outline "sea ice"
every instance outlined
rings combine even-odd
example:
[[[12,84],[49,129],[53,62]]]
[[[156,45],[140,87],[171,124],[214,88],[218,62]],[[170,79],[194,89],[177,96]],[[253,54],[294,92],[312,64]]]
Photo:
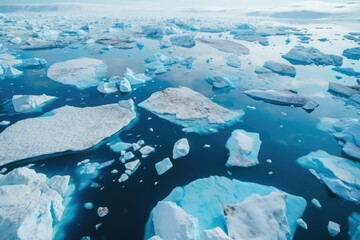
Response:
[[[360,239],[360,214],[356,212],[354,212],[348,217],[349,231],[350,240],[355,240]]]
[[[21,67],[26,68],[42,68],[46,66],[47,62],[45,59],[41,58],[32,58],[28,59],[23,59],[22,62]]]
[[[42,106],[56,99],[56,97],[50,96],[43,94],[41,95],[14,95],[12,98],[12,104],[16,112],[37,111],[41,111]]]
[[[207,76],[205,80],[211,84],[216,88],[219,89],[223,88],[232,87],[232,84],[228,77],[224,74],[219,72],[212,72]]]
[[[317,103],[306,97],[302,96],[297,93],[287,90],[259,90],[251,89],[253,90],[248,90],[244,91],[244,93],[254,99],[258,100],[262,100],[266,102],[274,104],[291,106],[292,105],[298,107],[302,107],[306,110],[314,110],[318,105]]]
[[[356,47],[352,48],[349,48],[344,50],[342,54],[344,56],[349,59],[355,60],[359,60],[360,58],[360,47]]]
[[[330,54],[325,54],[321,52],[317,49],[313,47],[306,48],[306,47],[301,46],[297,46],[293,48],[292,48],[289,52],[282,56],[284,58],[294,65],[307,65],[311,64],[320,65],[331,65],[338,66],[342,65],[343,59],[342,57]]]
[[[329,91],[346,97],[350,97],[356,94],[360,94],[360,86],[347,86],[342,84],[331,82],[329,82]]]
[[[163,174],[169,170],[173,167],[173,165],[170,159],[168,158],[166,158],[161,161],[156,163],[155,165],[155,169],[156,169],[158,175],[162,175]]]
[[[311,153],[298,159],[297,158],[297,163],[301,166],[308,169],[313,169],[322,182],[335,194],[339,196],[348,201],[356,202],[356,203],[360,202],[360,183],[356,180],[360,178],[360,163],[344,158],[339,157],[331,155],[324,151],[320,150],[319,151]]]
[[[84,89],[89,87],[96,86],[99,82],[99,80],[105,77],[107,71],[107,67],[105,63],[101,60],[90,58],[79,58],[75,59],[69,60],[62,62],[56,63],[50,66],[47,73],[48,77],[55,81],[65,84],[73,85],[80,89]]]
[[[99,82],[98,87],[97,85],[97,90],[101,93],[105,94],[109,94],[117,92],[119,90],[117,86],[117,85],[120,80],[116,77],[112,77],[107,81],[103,81]]]
[[[15,78],[23,74],[23,72],[13,67],[9,64],[0,64],[0,77],[7,78]]]
[[[332,221],[329,221],[328,224],[327,228],[330,235],[333,237],[337,236],[340,232],[340,226],[339,224]]]
[[[24,45],[22,45],[22,49],[27,50],[37,50],[48,49],[59,48],[63,48],[69,44],[70,43],[64,40],[47,40],[35,38],[31,38],[26,41]]]
[[[177,159],[185,156],[189,153],[190,149],[190,147],[187,139],[185,138],[181,138],[183,139],[179,139],[174,145],[173,150],[173,159]]]
[[[360,72],[355,71],[353,68],[346,68],[336,67],[331,69],[337,72],[341,73],[348,76],[353,76],[357,78],[359,78],[360,76]]]
[[[263,67],[268,69],[277,74],[286,76],[295,77],[296,75],[296,69],[292,66],[271,61],[266,61],[263,66]]]
[[[236,68],[240,68],[241,66],[241,62],[240,58],[236,55],[232,54],[233,55],[230,55],[225,58],[226,60],[226,64],[231,67]]]
[[[241,44],[237,42],[229,40],[223,39],[213,39],[197,38],[196,40],[201,43],[206,44],[213,47],[218,50],[224,52],[231,53],[237,55],[247,55],[251,52],[250,51],[248,48]]]
[[[253,133],[247,132],[243,130],[237,129],[232,132],[231,136],[226,143],[226,147],[229,151],[229,157],[225,165],[229,167],[232,166],[246,167],[253,166],[259,164],[258,157],[259,149],[260,151],[261,141],[258,133]]]
[[[148,146],[145,146],[141,148],[140,148],[139,152],[143,155],[148,155],[156,150],[155,149],[155,148],[152,147],[147,145]]]
[[[143,74],[135,74],[130,68],[126,68],[126,71],[124,75],[125,79],[128,80],[131,85],[143,84],[144,83],[148,81],[152,80],[152,78],[147,76]],[[126,87],[124,84],[124,89],[129,89],[127,85]],[[130,86],[130,90],[131,92],[131,88]]]
[[[179,35],[171,37],[170,40],[172,45],[177,46],[188,48],[190,48],[194,47],[196,43],[195,42],[194,35],[190,34],[185,34],[183,35]]]
[[[276,232],[280,235],[286,233],[289,239],[293,237],[298,226],[296,220],[301,218],[306,206],[305,199],[282,192],[274,187],[245,182],[241,182],[237,180],[231,180],[225,177],[221,177],[211,176],[212,177],[197,180],[183,187],[176,187],[164,200],[158,203],[164,204],[166,202],[182,214],[176,214],[177,223],[189,224],[197,218],[198,228],[191,231],[194,235],[191,239],[197,240],[202,239],[201,237],[204,230],[213,229],[219,226],[226,234],[230,228],[226,226],[226,222],[223,210],[223,206],[229,204],[243,204],[244,208],[246,212],[257,213],[248,215],[241,215],[241,211],[237,212],[239,217],[233,223],[242,224],[247,229],[252,229],[256,228],[256,231],[250,231],[257,236],[266,236],[258,239],[276,239]],[[156,209],[156,217],[154,213],[155,207],[148,220],[145,230],[145,240],[156,234],[164,239],[171,239],[178,234],[184,234],[185,229],[173,228],[174,222],[167,220],[174,218],[166,210],[160,211],[160,207]],[[246,234],[246,232],[231,228],[230,232],[238,234]],[[172,234],[169,238],[159,234],[161,228],[162,233],[166,231]],[[196,226],[193,222],[190,226]]]
[[[152,112],[160,117],[182,126],[184,132],[208,133],[206,134],[217,132],[219,128],[231,125],[235,122],[240,120],[244,113],[241,109],[236,113],[218,105],[199,93],[192,90],[186,87],[181,87],[177,88],[168,88],[164,90],[153,93],[149,98],[137,105]]]
[[[37,173],[33,170],[25,167],[15,169],[4,175],[0,175],[0,226],[1,238],[6,239],[53,239],[57,226],[63,218],[63,214],[66,207],[65,203],[70,190],[69,184],[70,176],[56,176],[49,178],[45,175],[41,173]]]
[[[104,217],[109,213],[109,209],[106,207],[98,207],[97,212],[98,216],[100,217]]]
[[[80,151],[85,150],[98,144],[104,139],[114,134],[129,124],[132,120],[136,118],[136,113],[133,108],[129,107],[125,108],[125,103],[132,105],[132,100],[125,100],[115,104],[110,104],[101,106],[80,108],[76,107],[66,106],[51,111],[40,117],[32,118],[21,120],[10,126],[0,133],[0,165],[4,165],[18,160],[50,154],[57,153],[63,153],[69,151]]]
[[[231,240],[233,239],[226,235],[226,233],[219,227],[217,227],[213,229],[204,230],[202,236],[201,240]]]

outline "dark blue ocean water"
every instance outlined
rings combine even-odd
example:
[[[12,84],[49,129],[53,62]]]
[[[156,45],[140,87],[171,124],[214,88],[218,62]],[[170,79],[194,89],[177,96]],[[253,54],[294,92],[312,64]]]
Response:
[[[197,179],[216,175],[273,186],[291,194],[304,197],[308,203],[303,219],[307,222],[309,230],[298,228],[294,239],[330,239],[326,227],[329,220],[335,221],[341,225],[341,233],[335,239],[347,239],[347,217],[354,211],[359,211],[359,207],[352,203],[344,201],[330,193],[323,184],[296,163],[296,159],[313,151],[322,149],[333,155],[342,156],[341,149],[331,135],[316,128],[320,117],[358,117],[359,109],[345,105],[343,99],[333,96],[327,92],[327,81],[339,81],[343,83],[354,84],[357,79],[345,76],[340,80],[336,80],[336,73],[331,71],[331,67],[297,66],[297,77],[293,78],[275,76],[270,79],[259,79],[252,70],[266,60],[281,60],[281,55],[297,43],[295,37],[290,45],[284,45],[286,36],[270,38],[270,46],[264,47],[254,43],[242,43],[250,48],[251,55],[242,57],[242,66],[239,71],[226,66],[223,58],[226,54],[199,43],[192,49],[171,49],[174,56],[195,56],[196,60],[193,69],[189,70],[184,67],[173,66],[171,71],[125,95],[118,93],[107,95],[100,94],[95,87],[81,90],[55,82],[46,77],[46,69],[26,69],[20,78],[0,80],[0,92],[3,103],[0,107],[0,112],[4,114],[0,120],[10,120],[12,124],[26,118],[39,116],[48,111],[65,105],[80,106],[96,106],[116,102],[122,99],[132,98],[137,104],[146,99],[154,92],[168,87],[187,86],[213,99],[213,101],[231,109],[242,109],[246,112],[243,120],[214,134],[204,135],[182,132],[181,127],[173,124],[141,108],[137,108],[138,119],[131,128],[126,129],[118,134],[123,141],[132,143],[142,139],[149,145],[156,146],[156,151],[141,161],[141,166],[124,184],[117,181],[124,169],[123,164],[118,160],[119,154],[113,153],[105,143],[87,151],[42,159],[35,162],[34,170],[49,175],[70,175],[72,183],[78,188],[84,177],[79,174],[78,162],[88,158],[93,162],[104,162],[116,158],[115,164],[101,170],[99,175],[91,181],[101,184],[101,188],[87,188],[75,191],[66,214],[66,222],[61,226],[60,233],[64,239],[79,239],[83,236],[90,236],[94,239],[142,239],[146,221],[152,208],[176,187],[185,185]],[[157,40],[141,39],[145,46],[142,50],[137,49],[127,50],[112,49],[102,54],[94,54],[87,48],[81,45],[78,49],[65,48],[48,50],[19,52],[19,58],[42,57],[46,59],[49,66],[56,62],[79,57],[92,57],[104,60],[108,66],[108,77],[122,74],[128,66],[136,72],[144,72],[143,59],[159,51]],[[225,147],[225,143],[234,129],[243,129],[247,131],[260,133],[262,144],[259,155],[259,165],[247,168],[225,168],[228,153]],[[313,97],[321,105],[314,112],[309,113],[299,108],[272,105],[248,98],[241,90],[252,88],[297,88],[300,93]],[[13,114],[7,103],[13,94],[44,94],[60,97],[43,108],[43,112],[20,114]],[[154,164],[166,157],[171,157],[174,143],[183,136],[188,139],[190,146],[190,155],[173,161],[174,167],[161,177],[156,174]],[[228,91],[214,91],[204,79],[210,69],[223,70],[240,78],[235,84],[235,89]],[[339,43],[334,39],[334,43],[314,44],[326,53],[341,53],[344,46],[353,46],[351,42]],[[99,218],[95,210],[100,206],[107,206],[110,211],[106,217]],[[310,202],[312,198],[317,198],[322,204],[322,209],[315,208]],[[93,210],[84,209],[83,204],[90,201],[95,205]],[[120,170],[116,175],[109,172],[113,169]],[[209,64],[204,61],[210,57],[214,60]],[[23,162],[12,167],[26,165],[30,162]],[[245,107],[249,106],[256,106],[256,111]],[[102,223],[98,230],[94,229],[97,223]],[[345,60],[344,65],[351,65],[351,61]],[[204,148],[204,144],[210,144],[211,148]],[[265,159],[271,159],[273,163],[267,163]],[[166,49],[162,53],[170,55]],[[6,127],[0,127],[1,132]]]

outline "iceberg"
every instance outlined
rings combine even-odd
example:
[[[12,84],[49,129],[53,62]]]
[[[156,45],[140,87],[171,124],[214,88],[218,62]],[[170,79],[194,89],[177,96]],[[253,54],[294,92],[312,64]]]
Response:
[[[142,34],[149,38],[155,38],[153,39],[163,38],[164,34],[164,32],[161,27],[153,25],[148,25],[146,26],[142,26]]]
[[[163,174],[169,170],[173,167],[173,165],[170,159],[168,158],[166,158],[161,161],[156,163],[155,166],[156,171],[158,175],[162,175]]]
[[[46,66],[47,62],[45,59],[41,58],[29,58],[31,59],[26,59],[22,60],[22,62],[21,66],[24,68],[42,68]]]
[[[340,232],[340,226],[339,224],[332,221],[329,221],[328,224],[327,228],[330,235],[330,236],[334,237],[338,235]]]
[[[190,147],[187,139],[185,138],[181,138],[183,139],[179,139],[174,145],[173,150],[173,159],[177,159],[185,156],[189,153],[190,149]]]
[[[117,92],[119,90],[117,86],[117,85],[120,80],[120,78],[116,76],[112,76],[108,81],[103,81],[99,82],[98,87],[97,85],[97,90],[101,93],[105,94],[109,94]]]
[[[191,48],[195,46],[196,45],[194,37],[194,35],[190,34],[183,34],[185,35],[180,35],[171,37],[170,40],[172,45],[187,48]]]
[[[152,80],[152,78],[147,76],[143,74],[135,74],[130,68],[126,68],[126,71],[124,75],[125,79],[128,80],[131,85],[135,85],[142,84],[148,81]]]
[[[14,95],[12,98],[12,104],[16,112],[40,111],[42,110],[42,106],[49,103],[54,100],[58,98],[57,97],[45,95],[46,94],[41,94],[43,95]]]
[[[49,78],[60,83],[72,85],[80,89],[84,89],[89,87],[96,86],[99,82],[100,79],[106,76],[107,67],[103,61],[101,60],[90,58],[79,58],[75,59],[69,60],[62,62],[56,63],[50,66],[47,74]]]
[[[301,218],[300,217],[297,221],[298,225],[305,229],[306,231],[308,228],[308,226],[306,222]]]
[[[206,97],[186,87],[181,87],[177,88],[168,88],[164,90],[153,93],[148,99],[137,105],[152,112],[162,118],[166,119],[183,127],[183,132],[192,132],[208,134],[216,132],[221,128],[231,125],[235,122],[240,120],[244,113],[242,110],[235,112],[227,109],[216,104]]]
[[[23,74],[23,72],[15,68],[9,64],[0,64],[0,77],[7,78],[14,78],[18,77]]]
[[[243,225],[246,229],[255,228],[258,230],[252,232],[255,234],[264,235],[268,237],[257,239],[278,239],[270,237],[278,230],[278,234],[286,233],[289,238],[293,237],[298,226],[296,220],[302,217],[306,206],[306,201],[301,197],[291,195],[280,191],[274,187],[261,185],[253,183],[243,182],[236,180],[231,180],[225,177],[212,176],[194,181],[183,187],[176,187],[166,198],[158,203],[164,204],[166,202],[179,212],[176,224],[169,221],[167,216],[173,216],[163,210],[163,218],[159,218],[159,208],[156,209],[156,217],[154,208],[150,215],[146,225],[144,240],[156,235],[164,239],[173,239],[162,236],[159,232],[168,231],[175,236],[177,234],[184,234],[184,230],[190,230],[193,235],[191,239],[200,240],[204,230],[213,229],[219,227],[225,233],[232,233],[241,234],[239,229],[233,229],[231,224],[229,229],[229,223],[224,215],[223,207],[230,204],[239,204],[248,205],[247,212],[260,211],[260,213],[247,215],[243,215],[239,212],[238,217],[234,224],[239,223],[237,220],[244,219]],[[178,222],[185,224],[192,223],[193,228],[173,228],[172,225],[178,226]],[[196,225],[197,220],[197,229],[193,229]],[[279,214],[269,214],[273,212]]]
[[[251,52],[250,51],[248,48],[241,44],[234,41],[223,39],[213,39],[197,38],[196,40],[201,43],[206,44],[218,50],[223,52],[230,53],[237,55],[247,55]]]
[[[296,75],[296,69],[292,66],[271,61],[266,61],[263,66],[263,67],[268,69],[277,74],[286,76],[295,77]]]
[[[156,150],[154,149],[156,148],[154,148],[150,146],[145,146],[141,148],[140,148],[139,152],[143,155],[148,155]]]
[[[319,200],[318,200],[314,198],[311,200],[311,203],[318,208],[322,208],[321,204],[320,204]]]
[[[341,73],[348,76],[352,76],[358,78],[360,77],[360,72],[355,71],[353,68],[346,68],[336,67],[331,69],[337,72]]]
[[[348,201],[359,203],[360,201],[360,183],[357,181],[360,177],[360,163],[344,158],[331,155],[324,151],[318,150],[317,152],[313,152],[307,155],[297,159],[297,163],[301,166],[310,170],[313,170],[318,178],[335,194]]]
[[[64,40],[47,40],[35,38],[30,38],[32,39],[28,39],[22,47],[23,50],[41,50],[45,49],[62,48],[66,47],[70,43]]]
[[[132,91],[131,85],[128,79],[126,78],[122,79],[121,78],[119,86],[120,90],[120,92],[124,93],[128,93]]]
[[[135,40],[130,39],[126,38],[121,39],[113,38],[99,38],[101,39],[97,39],[95,42],[102,45],[111,46],[120,49],[131,49],[135,48],[137,44]]]
[[[354,212],[348,217],[349,231],[350,240],[356,240],[360,238],[360,214],[356,212]]]
[[[109,209],[106,207],[98,207],[97,212],[98,216],[100,217],[104,217],[109,213]]]
[[[349,48],[344,50],[342,54],[344,56],[349,59],[356,60],[360,60],[360,47],[356,47],[354,48]]]
[[[232,132],[231,136],[226,143],[226,147],[229,151],[229,157],[225,165],[229,167],[233,166],[246,167],[254,166],[259,164],[258,157],[259,149],[260,151],[261,141],[258,133],[251,133],[243,130],[237,129]]]
[[[232,87],[232,84],[228,77],[224,74],[219,72],[212,72],[207,76],[205,80],[214,86],[214,88],[219,89],[223,88]]]
[[[299,94],[289,90],[272,90],[274,89],[266,90],[262,90],[250,89],[252,90],[248,90],[244,91],[245,94],[252,98],[256,100],[262,100],[266,102],[279,105],[283,105],[301,107],[308,111],[311,111],[315,109],[318,105],[316,102],[304,96],[300,95]]]
[[[101,106],[80,108],[69,106],[65,106],[51,111],[40,117],[24,119],[13,124],[0,133],[0,166],[20,160],[49,154],[60,153],[64,154],[69,151],[82,151],[90,148],[98,144],[104,139],[111,136],[119,131],[136,118],[136,113],[132,107],[124,108],[125,103],[133,105],[132,100],[119,101],[119,104],[110,104]]]
[[[71,194],[71,187],[69,186],[70,176],[54,176],[50,178],[41,173],[37,173],[33,170],[25,167],[21,167],[13,170],[4,175],[0,174],[0,224],[1,238],[6,239],[53,239],[57,229],[62,220],[68,199],[69,194]]]
[[[325,54],[321,52],[317,49],[313,47],[306,48],[306,47],[301,46],[297,46],[293,48],[290,51],[281,57],[287,60],[292,64],[297,65],[308,65],[312,64],[319,65],[331,65],[338,66],[342,65],[343,59],[342,57],[330,54]]]
[[[329,82],[329,91],[335,93],[349,98],[350,97],[356,94],[360,94],[360,86],[347,86],[342,84],[331,82]]]
[[[131,175],[138,169],[141,164],[140,160],[137,159],[137,160],[132,161],[125,164],[124,165],[126,169],[127,170],[129,171],[129,175]]]

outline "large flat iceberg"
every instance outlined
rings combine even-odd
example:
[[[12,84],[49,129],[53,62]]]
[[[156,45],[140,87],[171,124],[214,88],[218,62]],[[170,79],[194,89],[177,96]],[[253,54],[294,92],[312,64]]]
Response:
[[[306,207],[306,202],[303,198],[285,193],[273,187],[233,180],[224,177],[210,176],[212,177],[197,180],[183,187],[176,187],[161,203],[166,203],[176,209],[177,215],[177,227],[180,223],[185,227],[181,228],[172,228],[171,236],[178,234],[191,233],[192,239],[196,240],[201,239],[204,234],[211,229],[219,227],[225,234],[229,234],[232,237],[242,234],[240,229],[233,227],[237,224],[243,225],[245,229],[251,229],[255,227],[260,231],[253,231],[253,238],[243,238],[246,239],[285,239],[281,236],[286,236],[288,240],[293,237],[298,225],[296,221],[301,217]],[[165,221],[168,215],[166,211],[159,212],[155,207],[150,215],[146,226],[144,240],[156,235],[166,240],[170,238],[162,234],[169,229],[169,224],[172,225],[170,221]],[[229,221],[228,214],[224,213],[223,208],[232,209],[230,204],[238,204],[246,208],[248,212],[237,211],[233,219]],[[191,229],[189,226],[190,219],[194,224]],[[241,238],[231,238],[234,239],[243,239]]]
[[[47,76],[51,79],[58,82],[75,86],[80,89],[84,89],[90,87],[95,86],[99,83],[102,78],[106,76],[107,68],[106,64],[101,60],[96,59],[92,58],[76,58],[78,59],[73,59],[62,62],[56,63],[50,66],[48,70]]]
[[[53,239],[56,232],[56,226],[62,221],[65,208],[66,197],[70,194],[72,189],[69,185],[70,176],[54,176],[50,178],[41,173],[37,173],[33,170],[28,168],[22,167],[13,170],[5,175],[0,174],[0,225],[1,239]]]
[[[47,113],[40,117],[27,119],[19,121],[5,129],[0,135],[0,166],[19,160],[56,153],[62,153],[68,151],[80,151],[85,150],[99,143],[104,139],[116,133],[126,126],[136,117],[136,113],[132,107],[126,107],[128,101],[128,105],[134,104],[131,99],[126,101],[120,101],[119,104],[110,104],[101,106],[81,108],[69,106],[59,108]]]
[[[197,38],[196,40],[201,43],[206,44],[220,51],[230,53],[237,55],[247,55],[251,52],[250,51],[248,48],[241,44],[234,41],[223,39],[213,39]]]
[[[239,121],[243,114],[244,114],[242,110],[235,112],[220,106],[201,94],[186,87],[181,87],[177,88],[168,88],[164,90],[153,93],[149,98],[137,105],[148,110],[160,117],[182,126],[184,132],[209,133],[217,132],[219,128],[230,125],[237,121]]]

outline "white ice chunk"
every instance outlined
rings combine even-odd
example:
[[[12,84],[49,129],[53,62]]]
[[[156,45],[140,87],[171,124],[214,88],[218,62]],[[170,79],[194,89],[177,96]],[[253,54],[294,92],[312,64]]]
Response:
[[[56,99],[57,98],[53,96],[49,96],[45,94],[41,94],[43,95],[14,95],[12,98],[12,104],[16,112],[21,112],[41,110],[42,105],[43,106],[51,101]]]
[[[169,170],[173,167],[173,165],[170,159],[168,158],[166,158],[161,161],[155,164],[155,167],[158,175],[162,175],[163,174]]]
[[[130,68],[126,68],[126,71],[124,75],[125,79],[127,79],[131,85],[135,85],[142,84],[148,81],[152,80],[152,78],[144,75],[145,74],[135,74]]]
[[[126,78],[122,79],[120,81],[120,92],[124,93],[128,93],[132,91],[131,85],[128,79]]]
[[[130,173],[131,176],[138,168],[141,164],[140,160],[137,159],[137,160],[132,161],[125,164],[124,165],[126,169],[130,171],[131,175]]]
[[[349,231],[350,240],[355,240],[360,239],[360,214],[356,212],[354,212],[348,217]]]
[[[318,208],[322,208],[321,204],[320,204],[319,200],[318,200],[315,198],[314,197],[311,201],[312,204]]]
[[[121,182],[119,183],[127,181],[129,178],[129,176],[125,173],[124,172],[118,180],[118,182]]]
[[[270,61],[266,61],[263,66],[263,67],[268,69],[277,74],[286,76],[295,77],[296,75],[296,69],[292,66],[291,66],[284,64],[276,62]]]
[[[181,138],[183,139],[178,140],[175,144],[173,148],[173,159],[178,159],[178,158],[186,156],[189,152],[190,151],[190,147],[187,139],[185,138]]]
[[[195,42],[194,35],[190,34],[185,34],[183,35],[179,35],[171,37],[170,40],[172,45],[177,46],[188,48],[190,48],[194,47],[196,43]]]
[[[289,52],[282,56],[284,58],[293,64],[307,65],[311,64],[320,65],[333,65],[338,66],[342,65],[343,59],[342,57],[330,54],[325,54],[321,52],[317,49],[313,47],[306,48],[306,47],[301,46],[297,46],[293,48],[292,48]]]
[[[203,231],[202,240],[233,240],[228,236],[227,236],[225,232],[219,227],[217,227],[213,229],[208,229]]]
[[[148,155],[156,150],[155,149],[155,148],[152,147],[147,145],[148,146],[145,146],[141,148],[139,149],[141,150],[139,150],[142,155]]]
[[[333,237],[337,236],[340,232],[340,225],[332,221],[329,221],[328,224],[327,228],[330,235]]]
[[[301,218],[297,219],[297,221],[298,225],[306,230],[308,229],[307,223]]]

